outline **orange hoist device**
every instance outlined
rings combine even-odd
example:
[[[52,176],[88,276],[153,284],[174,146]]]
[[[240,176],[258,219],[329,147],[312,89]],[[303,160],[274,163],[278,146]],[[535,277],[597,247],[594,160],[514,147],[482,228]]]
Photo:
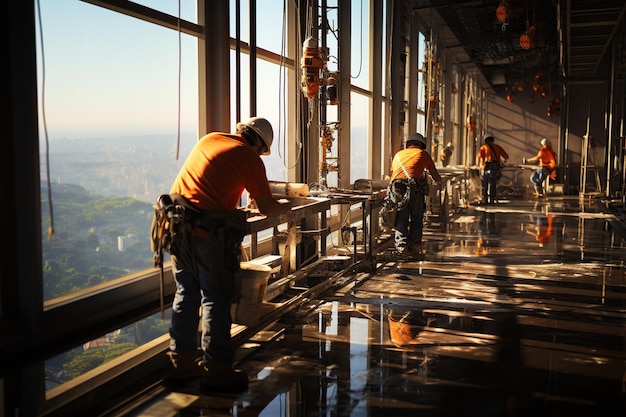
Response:
[[[325,61],[322,56],[321,52],[322,52],[318,45],[317,39],[310,37],[305,40],[303,47],[303,54],[301,59],[302,81],[302,91],[310,100],[318,93],[321,82],[320,77],[320,71],[325,65]]]

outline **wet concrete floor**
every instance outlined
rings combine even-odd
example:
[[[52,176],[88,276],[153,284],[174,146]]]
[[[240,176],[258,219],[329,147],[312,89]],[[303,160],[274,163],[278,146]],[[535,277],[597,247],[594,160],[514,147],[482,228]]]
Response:
[[[285,316],[240,348],[238,367],[250,375],[249,391],[236,395],[210,395],[191,388],[167,389],[134,416],[338,416],[591,416],[626,416],[626,252],[616,216],[600,212],[596,200],[573,198],[555,198],[526,202],[505,202],[483,207],[472,207],[455,214],[446,226],[429,224],[424,231],[425,259],[401,261],[381,252],[377,269],[368,273],[356,270],[348,285],[329,291]]]

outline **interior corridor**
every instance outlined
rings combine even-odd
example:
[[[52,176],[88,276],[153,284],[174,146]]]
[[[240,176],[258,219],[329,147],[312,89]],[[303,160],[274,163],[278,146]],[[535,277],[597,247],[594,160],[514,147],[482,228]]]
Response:
[[[137,416],[466,416],[626,416],[626,301],[623,228],[619,218],[595,198],[551,197],[528,201],[506,201],[490,206],[472,206],[457,213],[446,226],[430,221],[425,230],[425,256],[423,261],[397,261],[388,250],[376,254],[376,268],[352,268],[350,258],[328,256],[343,277],[341,284],[296,308],[241,345],[238,354],[238,367],[246,371],[250,379],[249,391],[236,395],[211,395],[200,392],[198,385],[170,386],[160,381],[136,403],[116,415]]]

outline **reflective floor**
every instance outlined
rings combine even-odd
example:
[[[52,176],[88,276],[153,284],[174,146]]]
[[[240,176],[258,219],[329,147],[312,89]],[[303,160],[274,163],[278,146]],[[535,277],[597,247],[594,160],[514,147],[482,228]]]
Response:
[[[212,395],[199,392],[196,386],[163,389],[153,400],[129,415],[138,416],[438,416],[626,416],[626,252],[615,215],[601,213],[595,200],[575,197],[523,202],[502,202],[495,205],[468,208],[456,214],[447,225],[431,224],[424,230],[425,255],[422,261],[397,261],[388,252],[376,256],[380,263],[374,272],[357,271],[344,287],[334,289],[292,311],[240,349],[238,366],[250,376],[250,390],[239,395]]]

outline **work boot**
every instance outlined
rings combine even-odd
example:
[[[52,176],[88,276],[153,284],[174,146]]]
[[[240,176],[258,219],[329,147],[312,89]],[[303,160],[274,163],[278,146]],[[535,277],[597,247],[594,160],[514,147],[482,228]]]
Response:
[[[235,369],[228,365],[214,361],[209,360],[202,363],[203,374],[200,384],[201,389],[207,392],[239,393],[248,390],[248,378],[245,372]]]
[[[170,382],[182,382],[201,377],[204,372],[201,366],[202,352],[196,350],[192,351],[184,351],[178,352],[170,351],[167,353],[172,365],[170,372],[167,378]]]
[[[408,248],[408,259],[415,260],[424,260],[424,254],[422,250],[422,245],[417,243],[411,243]]]
[[[392,253],[393,253],[393,256],[397,259],[402,259],[402,257],[404,253],[406,250],[406,246],[402,245],[396,245],[395,248]]]

